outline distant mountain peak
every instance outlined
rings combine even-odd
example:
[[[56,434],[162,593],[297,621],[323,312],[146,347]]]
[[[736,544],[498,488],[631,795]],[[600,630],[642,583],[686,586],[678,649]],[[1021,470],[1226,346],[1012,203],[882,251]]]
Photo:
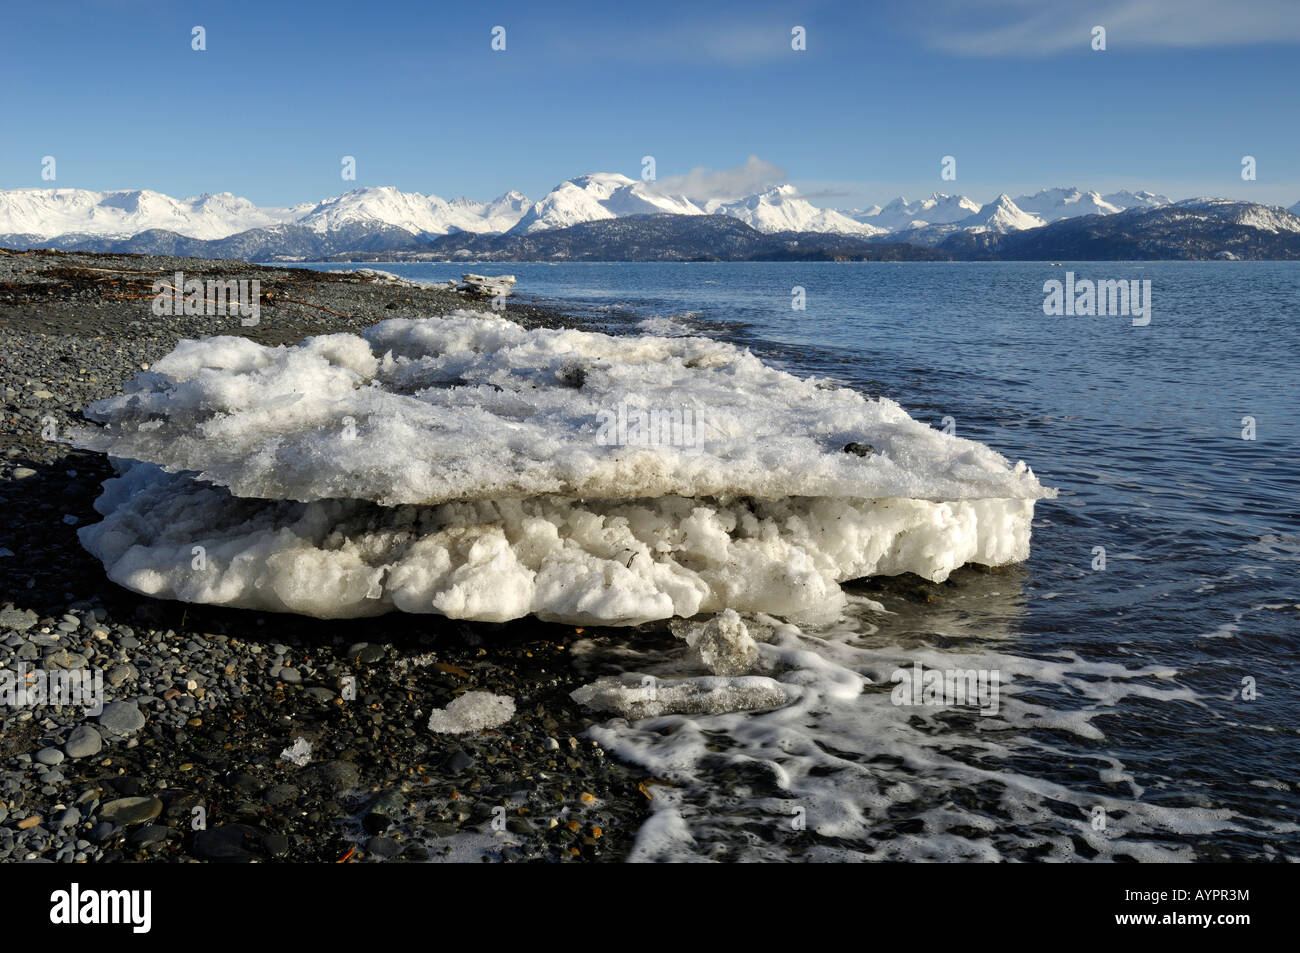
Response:
[[[1045,223],[1043,219],[1022,210],[1004,191],[993,201],[984,206],[975,214],[957,224],[968,230],[978,232],[1000,232],[1017,231],[1039,227]]]
[[[1085,215],[1112,214],[1122,211],[1125,206],[1108,201],[1095,191],[1082,191],[1076,187],[1064,187],[1044,188],[1033,194],[1019,196],[1013,201],[1022,211],[1048,222]]]

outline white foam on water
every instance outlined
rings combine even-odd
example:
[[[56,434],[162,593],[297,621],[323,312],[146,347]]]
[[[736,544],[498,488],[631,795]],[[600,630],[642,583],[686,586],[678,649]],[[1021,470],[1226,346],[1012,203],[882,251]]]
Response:
[[[990,645],[971,652],[891,642],[866,632],[857,618],[805,631],[769,616],[748,617],[748,633],[759,641],[758,669],[788,694],[787,704],[761,711],[649,715],[633,708],[590,729],[591,737],[623,760],[674,785],[654,788],[653,815],[639,833],[633,860],[920,860],[1083,859],[1190,860],[1204,836],[1245,829],[1231,810],[1213,805],[1170,807],[1152,801],[1121,758],[1107,750],[1104,717],[1136,704],[1206,706],[1170,666],[1087,661],[1074,653],[1028,658]],[[996,712],[965,704],[938,706],[895,704],[895,674],[918,665],[928,671],[997,672]],[[616,661],[630,687],[640,678],[662,685],[701,667],[688,653],[646,656],[640,667],[624,648]],[[574,656],[591,664],[609,664],[597,644],[574,645]]]
[[[693,335],[699,332],[690,321],[695,317],[694,313],[688,312],[683,314],[660,317],[652,317],[641,320],[636,325],[637,329],[645,333],[666,337],[679,337]]]

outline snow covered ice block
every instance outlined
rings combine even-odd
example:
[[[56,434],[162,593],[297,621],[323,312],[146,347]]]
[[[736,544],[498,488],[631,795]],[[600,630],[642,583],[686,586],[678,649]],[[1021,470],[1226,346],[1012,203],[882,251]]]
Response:
[[[730,609],[810,620],[836,613],[845,602],[839,583],[864,576],[913,572],[938,582],[967,561],[995,565],[1026,559],[1035,500],[1051,495],[1022,463],[1014,465],[981,444],[945,435],[911,419],[895,403],[777,371],[733,346],[700,338],[615,337],[587,332],[525,329],[492,315],[460,312],[447,319],[387,321],[358,336],[337,333],[274,349],[233,337],[184,342],[114,398],[95,403],[88,413],[104,426],[79,432],[80,444],[113,455],[121,470],[95,505],[106,519],[81,531],[81,539],[117,583],[152,596],[336,618],[400,611],[431,612],[466,620],[503,621],[529,615],[560,622],[621,625]],[[697,430],[688,443],[612,439],[636,410],[689,401]]]
[[[268,347],[232,335],[185,341],[127,385],[124,394],[90,404],[86,415],[104,426],[77,430],[77,445],[117,457],[150,462],[228,487],[237,496],[307,501],[338,498],[371,500],[388,506],[559,494],[589,499],[626,499],[665,496],[777,499],[793,496],[948,501],[979,499],[1037,499],[1047,494],[1023,462],[1013,466],[983,444],[942,433],[909,417],[896,402],[781,372],[733,345],[697,337],[617,336],[573,330],[527,329],[495,315],[462,311],[442,319],[388,319],[358,336],[344,333],[313,337],[293,347]],[[875,448],[867,457],[841,452],[850,442]]]

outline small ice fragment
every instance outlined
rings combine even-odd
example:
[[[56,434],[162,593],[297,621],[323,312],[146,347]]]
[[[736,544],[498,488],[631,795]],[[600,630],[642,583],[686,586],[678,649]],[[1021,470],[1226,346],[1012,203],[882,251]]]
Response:
[[[515,712],[514,700],[510,697],[484,692],[468,692],[453,701],[444,709],[434,709],[428,723],[429,730],[438,733],[460,734],[498,727],[511,719]]]
[[[790,700],[783,686],[774,680],[763,676],[718,677],[713,676],[665,681],[650,679],[638,683],[621,682],[615,679],[602,679],[573,691],[570,697],[580,704],[597,711],[609,711],[633,720],[676,714],[689,715],[712,715],[782,706]]]
[[[298,737],[292,746],[283,750],[280,756],[283,760],[301,767],[307,765],[311,759],[312,744],[302,737]]]
[[[470,273],[464,273],[462,277],[458,290],[483,297],[498,297],[510,295],[517,280],[513,275],[487,276]]]
[[[751,670],[758,661],[758,647],[740,616],[733,609],[726,609],[708,622],[686,635],[686,640],[691,649],[691,658],[718,675],[723,676],[740,675]]]

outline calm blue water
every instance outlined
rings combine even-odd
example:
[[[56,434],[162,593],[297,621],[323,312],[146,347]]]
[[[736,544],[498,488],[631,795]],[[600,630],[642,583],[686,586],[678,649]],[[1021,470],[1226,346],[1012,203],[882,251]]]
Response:
[[[1284,263],[865,263],[382,265],[383,269],[420,280],[447,280],[466,270],[517,275],[519,295],[575,305],[620,331],[646,318],[670,318],[692,332],[731,339],[796,373],[830,376],[871,395],[887,395],[935,427],[950,415],[959,433],[1028,463],[1061,496],[1038,504],[1030,561],[995,574],[967,568],[922,597],[902,584],[872,583],[861,590],[895,612],[863,622],[855,645],[981,655],[1019,671],[1025,717],[994,732],[957,719],[913,726],[944,741],[943,762],[884,763],[866,741],[853,757],[917,791],[886,809],[870,809],[856,832],[784,845],[789,856],[839,849],[846,856],[926,856],[908,838],[981,842],[1005,858],[1151,856],[1151,845],[1196,859],[1300,857],[1300,662],[1296,650],[1300,621],[1300,265]],[[763,851],[737,830],[762,800],[726,780],[727,767],[696,765],[695,774],[715,771],[709,790],[684,793],[678,806],[704,856],[750,856]],[[1042,283],[1069,270],[1082,278],[1150,279],[1153,303],[1151,324],[1134,328],[1128,317],[1046,317]],[[1109,826],[1100,832],[1087,815],[1091,801],[1106,806]],[[792,287],[806,289],[807,310],[791,310]],[[1244,417],[1254,418],[1255,440],[1242,439]],[[1094,570],[1094,547],[1105,549],[1105,571]],[[845,781],[845,802],[865,795]],[[743,750],[734,730],[720,744]],[[1033,670],[1037,662],[1063,663],[1064,669]],[[1251,679],[1258,696],[1241,697]]]

